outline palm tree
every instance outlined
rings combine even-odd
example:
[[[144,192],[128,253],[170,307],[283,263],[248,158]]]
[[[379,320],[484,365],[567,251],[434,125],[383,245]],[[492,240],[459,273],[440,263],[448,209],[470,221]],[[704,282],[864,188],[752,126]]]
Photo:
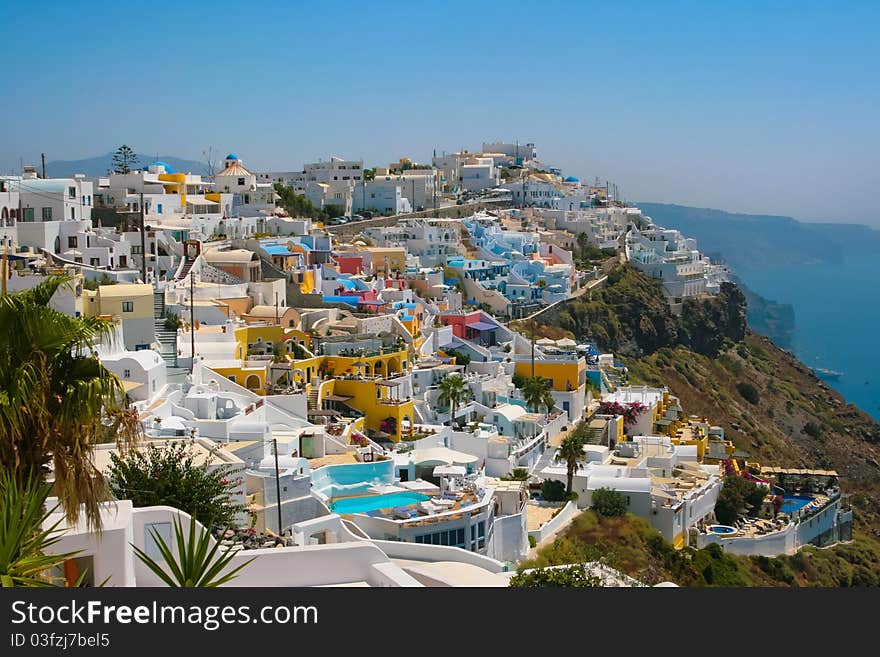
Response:
[[[564,438],[556,454],[556,462],[565,462],[567,470],[566,496],[570,495],[572,491],[573,479],[575,473],[579,465],[585,458],[585,454],[583,450],[585,443],[582,437],[577,432],[573,432]]]
[[[534,412],[538,412],[542,405],[547,409],[547,414],[554,407],[555,401],[551,392],[551,380],[540,377],[533,377],[528,379],[522,388],[522,395],[528,407]]]
[[[556,462],[565,462],[567,469],[567,480],[566,495],[571,495],[574,474],[577,470],[579,463],[585,460],[584,446],[588,444],[594,444],[598,437],[599,432],[582,421],[564,438],[558,450],[555,458]]]
[[[153,538],[165,564],[170,572],[139,547],[132,545],[137,556],[146,565],[169,587],[218,587],[234,578],[253,558],[224,573],[237,552],[230,549],[219,553],[220,542],[213,539],[208,531],[203,528],[199,531],[194,517],[190,517],[188,535],[184,537],[184,530],[181,520],[177,515],[173,520],[177,553],[175,555],[164,539],[155,529],[151,529]]]
[[[21,488],[11,472],[3,472],[0,476],[0,587],[51,587],[57,585],[49,574],[52,569],[61,565],[65,559],[74,557],[78,553],[47,554],[47,550],[61,539],[60,519],[45,529],[44,524],[57,507],[46,509],[45,502],[52,486],[35,479],[30,480]]]
[[[459,375],[452,375],[444,378],[439,384],[440,394],[438,397],[438,403],[449,406],[451,411],[450,420],[451,424],[454,420],[456,408],[470,398],[470,391],[466,384],[465,380]]]
[[[103,339],[112,339],[113,325],[96,317],[74,318],[49,307],[49,300],[61,286],[69,283],[69,277],[53,277],[26,291],[0,298],[0,466],[12,474],[20,490],[25,490],[32,479],[46,481],[51,468],[54,477],[55,491],[69,523],[79,520],[81,504],[89,526],[100,528],[100,503],[109,497],[106,481],[93,464],[92,451],[95,443],[116,441],[122,451],[133,445],[141,433],[136,411],[129,408],[121,381],[103,366],[93,351],[93,344]]]

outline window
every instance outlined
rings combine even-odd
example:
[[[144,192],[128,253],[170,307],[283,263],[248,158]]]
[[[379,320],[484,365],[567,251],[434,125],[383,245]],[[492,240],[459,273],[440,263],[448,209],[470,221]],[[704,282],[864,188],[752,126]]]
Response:
[[[77,246],[77,237],[75,236],[69,236],[68,239],[68,248],[76,248]]]
[[[163,212],[163,205],[162,203],[158,203],[157,206],[157,214],[162,214]]]
[[[98,258],[90,258],[90,265],[96,267],[100,266],[100,259]]]
[[[75,220],[76,219],[75,214],[75,208],[73,207],[70,208],[71,220]]]
[[[122,311],[125,312],[133,312],[134,308],[133,302],[131,301],[123,301],[122,304]]]
[[[52,208],[50,207],[43,207],[42,210],[42,220],[45,221],[51,221],[52,219]]]
[[[123,376],[123,378],[130,378],[131,374],[131,371],[128,369],[124,369]]]
[[[70,199],[75,199],[77,194],[76,193],[76,188],[72,186],[68,188],[68,194]]]
[[[172,543],[172,530],[170,522],[162,522],[160,523],[145,523],[144,528],[144,534],[145,552],[151,558],[157,561],[164,561],[162,554],[158,547],[154,534],[158,534],[165,542],[169,547]]]
[[[245,184],[245,178],[241,177],[237,179],[237,184],[240,186],[244,186]]]

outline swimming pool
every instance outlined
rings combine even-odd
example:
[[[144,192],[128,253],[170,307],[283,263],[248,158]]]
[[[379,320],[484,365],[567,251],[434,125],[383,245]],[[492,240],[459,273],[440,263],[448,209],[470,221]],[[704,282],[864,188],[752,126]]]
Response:
[[[779,511],[790,515],[797,511],[808,504],[813,501],[812,497],[789,495],[783,495],[783,503]]]
[[[721,535],[731,535],[737,533],[737,529],[733,527],[724,525],[711,525],[707,528],[710,533]]]
[[[400,492],[380,495],[352,497],[338,499],[330,502],[330,508],[333,512],[341,514],[361,513],[378,509],[413,505],[431,498],[426,495],[414,492]]]

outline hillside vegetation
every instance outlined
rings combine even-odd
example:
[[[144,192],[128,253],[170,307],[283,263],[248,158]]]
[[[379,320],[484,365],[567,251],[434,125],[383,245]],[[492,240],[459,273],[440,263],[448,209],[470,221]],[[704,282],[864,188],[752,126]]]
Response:
[[[631,515],[601,518],[588,509],[575,518],[567,530],[550,544],[538,550],[536,557],[519,564],[522,569],[599,560],[649,585],[670,581],[682,586],[880,586],[880,544],[858,534],[851,543],[828,549],[804,548],[795,555],[774,558],[726,555],[717,545],[701,549],[686,548],[678,551],[643,519]]]
[[[719,298],[687,304],[681,317],[675,317],[667,308],[659,283],[626,265],[614,271],[605,289],[554,307],[554,317],[541,316],[541,322],[569,329],[577,340],[595,339],[603,351],[614,351],[627,366],[631,383],[667,386],[680,400],[686,413],[705,417],[724,428],[727,436],[755,462],[782,467],[834,469],[840,474],[842,488],[854,510],[857,542],[831,550],[817,550],[812,562],[829,561],[826,571],[846,581],[847,561],[876,563],[873,558],[880,553],[880,424],[828,386],[794,356],[773,344],[769,339],[748,329],[745,323],[745,298],[735,285],[726,286]],[[804,565],[804,584],[813,571]]]
[[[541,321],[570,331],[579,338],[592,338],[603,348],[622,356],[640,356],[651,353],[664,346],[682,345],[699,353],[715,357],[726,341],[738,341],[744,337],[747,326],[745,297],[736,285],[725,282],[718,297],[686,301],[681,316],[675,316],[669,310],[660,280],[648,278],[630,265],[622,265],[610,271],[606,286],[556,307],[541,316]]]

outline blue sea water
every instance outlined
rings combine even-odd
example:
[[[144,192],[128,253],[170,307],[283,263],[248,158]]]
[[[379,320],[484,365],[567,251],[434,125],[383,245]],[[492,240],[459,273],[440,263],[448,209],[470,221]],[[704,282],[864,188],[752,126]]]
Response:
[[[805,365],[844,373],[838,380],[826,379],[826,383],[840,392],[849,401],[880,421],[880,299],[880,258],[868,256],[852,257],[840,265],[784,266],[736,271],[746,285],[765,298],[794,305],[796,331],[791,349]]]

